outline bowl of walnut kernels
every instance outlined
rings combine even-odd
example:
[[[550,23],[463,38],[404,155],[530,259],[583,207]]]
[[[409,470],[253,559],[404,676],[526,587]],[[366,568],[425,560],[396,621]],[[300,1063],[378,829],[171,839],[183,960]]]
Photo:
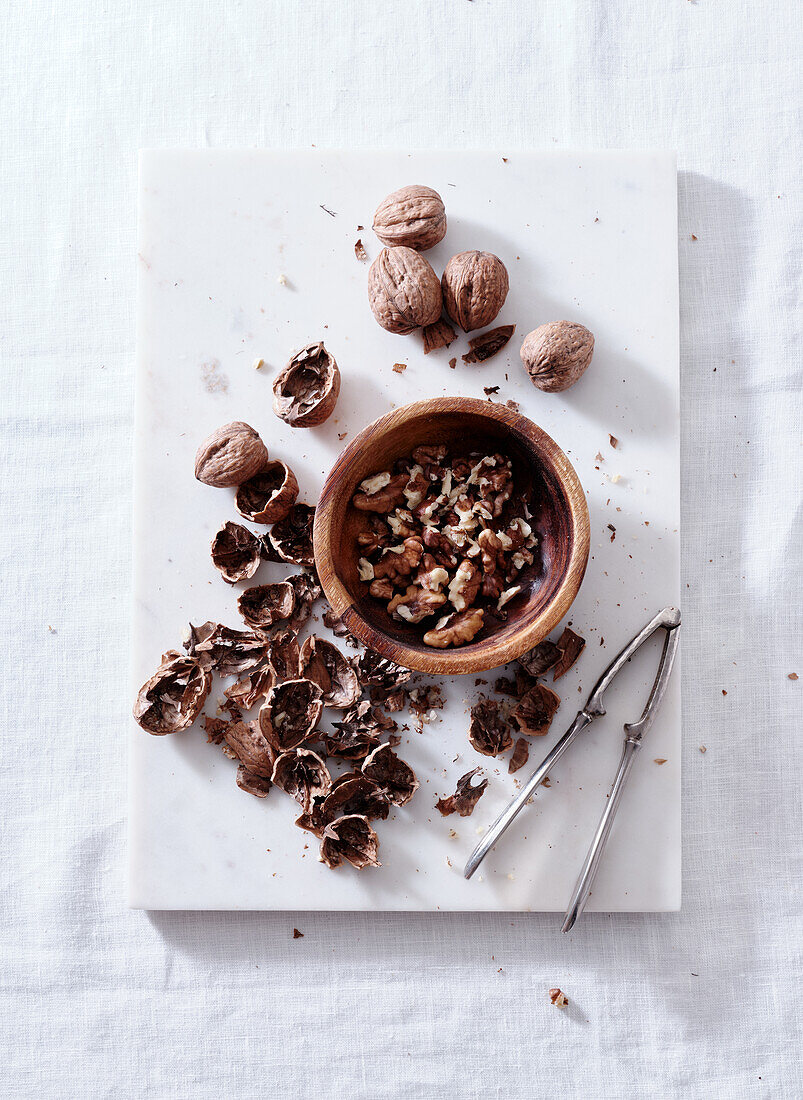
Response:
[[[566,614],[581,585],[589,553],[589,516],[584,493],[574,468],[558,445],[536,424],[508,407],[467,398],[449,397],[418,402],[390,412],[365,428],[342,452],[329,474],[317,507],[314,528],[315,561],[323,590],[343,627],[371,649],[406,667],[433,674],[462,674],[490,670],[515,659],[543,640]]]

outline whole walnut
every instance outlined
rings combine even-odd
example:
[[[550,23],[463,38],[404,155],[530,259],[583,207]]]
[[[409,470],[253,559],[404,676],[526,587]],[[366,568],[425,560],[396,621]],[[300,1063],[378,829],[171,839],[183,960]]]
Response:
[[[581,324],[563,320],[543,324],[527,335],[521,347],[520,356],[533,384],[544,392],[561,392],[573,386],[588,368],[594,352],[594,335]]]
[[[268,452],[258,433],[245,422],[232,422],[217,429],[200,445],[195,458],[195,477],[203,483],[217,487],[232,487],[241,485],[259,472],[268,461]]]
[[[410,247],[383,248],[371,266],[368,277],[368,290],[370,306],[378,323],[388,331],[397,334],[409,334],[417,328],[432,324],[441,317],[442,303],[441,286],[429,262]]]
[[[380,203],[374,215],[373,228],[380,241],[386,246],[404,246],[420,251],[431,248],[443,239],[447,226],[444,204],[439,194],[431,188],[421,185],[410,185],[393,192]]]
[[[487,326],[496,318],[502,308],[509,290],[509,278],[505,266],[499,258],[491,253],[480,251],[466,251],[453,256],[447,264],[442,277],[443,302],[449,317],[467,332]]]

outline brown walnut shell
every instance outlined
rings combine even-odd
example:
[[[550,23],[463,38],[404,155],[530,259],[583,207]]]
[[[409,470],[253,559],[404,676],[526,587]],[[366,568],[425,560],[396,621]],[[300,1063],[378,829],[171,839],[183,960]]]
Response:
[[[277,416],[293,427],[310,427],[322,424],[333,413],[339,395],[341,380],[338,366],[333,356],[327,350],[322,342],[309,344],[293,355],[273,383],[273,408]]]
[[[313,634],[304,640],[300,653],[302,676],[313,681],[322,689],[324,705],[343,710],[353,705],[361,695],[361,687],[355,671],[351,664],[334,644]]]
[[[445,798],[439,799],[435,805],[443,817],[456,813],[463,818],[471,815],[479,799],[485,791],[488,785],[488,778],[481,778],[476,785],[472,785],[472,779],[476,776],[481,774],[481,769],[477,767],[460,777],[457,782],[455,793]]]
[[[271,460],[266,463],[264,467],[257,475],[238,487],[235,499],[235,505],[239,513],[245,518],[254,523],[273,523],[286,517],[298,496],[299,486],[295,475],[288,465],[279,460]]]
[[[384,820],[389,816],[390,803],[379,785],[367,777],[358,773],[344,777],[338,777],[340,781],[333,785],[320,808],[320,818],[324,825],[340,816],[356,814],[371,819],[376,818]]]
[[[301,503],[293,505],[286,517],[275,524],[267,536],[267,547],[269,560],[283,561],[300,566],[314,566],[314,555],[312,535],[315,511],[314,507]]]
[[[255,476],[268,461],[268,452],[258,433],[245,422],[232,422],[217,429],[200,445],[195,458],[195,477],[201,482],[216,487],[235,487]]]
[[[378,323],[388,331],[397,334],[408,334],[419,328],[432,324],[440,318],[442,307],[441,287],[436,275],[428,261],[410,247],[383,248],[370,267],[368,278],[368,290],[370,306]]]
[[[379,844],[378,837],[367,819],[359,815],[345,815],[326,825],[324,829],[319,859],[331,868],[337,867],[345,860],[359,870],[367,866],[381,866],[377,855]]]
[[[410,185],[401,188],[388,195],[378,206],[374,215],[373,228],[380,241],[387,246],[405,246],[418,251],[429,249],[441,241],[445,235],[447,227],[445,208],[441,196],[433,189],[423,185]]]
[[[175,651],[169,651],[163,656],[159,667],[155,673],[140,689],[133,709],[133,716],[142,728],[153,735],[165,735],[185,729],[192,725],[200,713],[211,687],[213,677],[195,658],[182,655]]]
[[[210,621],[198,627],[189,624],[189,635],[183,645],[190,656],[196,658],[202,667],[223,676],[237,675],[255,668],[265,660],[268,650],[266,639],[262,635],[248,631],[238,631]]]
[[[574,385],[585,372],[591,361],[594,349],[594,336],[587,328],[577,323],[566,321],[557,321],[541,325],[526,336],[520,351],[520,356],[533,384],[544,392],[562,392]]]
[[[412,768],[394,753],[392,748],[386,744],[382,744],[372,751],[362,764],[362,773],[384,790],[389,801],[398,806],[403,806],[412,798],[419,786],[419,783]]]
[[[311,750],[301,747],[280,754],[276,759],[271,777],[273,784],[296,800],[302,807],[304,813],[309,813],[317,799],[325,798],[331,788],[331,777],[325,763],[318,754]]]
[[[322,713],[323,706],[321,689],[309,680],[298,679],[287,681],[272,688],[259,712],[258,719],[259,727],[266,740],[276,752],[284,752],[299,746],[309,737],[315,729]]]
[[[496,318],[502,308],[509,290],[508,272],[500,259],[492,253],[480,251],[466,251],[453,256],[446,265],[441,281],[444,306],[449,317],[467,332],[487,326]]]
[[[256,629],[265,629],[277,622],[288,619],[292,614],[295,604],[295,596],[293,586],[285,581],[255,586],[243,591],[238,600],[238,610],[247,624]]]
[[[240,524],[228,521],[216,533],[211,545],[211,554],[213,563],[227,583],[231,584],[253,577],[261,562],[260,542],[254,534]]]

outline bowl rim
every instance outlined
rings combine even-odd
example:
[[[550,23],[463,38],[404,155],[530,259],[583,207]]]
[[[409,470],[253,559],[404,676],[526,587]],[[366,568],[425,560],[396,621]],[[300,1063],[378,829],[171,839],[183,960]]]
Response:
[[[313,530],[314,555],[320,583],[334,613],[358,640],[383,656],[413,670],[437,675],[465,674],[492,670],[516,659],[543,640],[566,615],[578,592],[584,576],[590,549],[590,518],[585,494],[576,471],[559,445],[536,422],[504,405],[465,397],[441,397],[415,402],[390,411],[367,425],[346,445],[334,462],[326,478],[316,509]],[[544,457],[558,477],[566,497],[574,537],[567,569],[551,601],[535,619],[525,623],[506,639],[495,642],[493,634],[478,643],[473,651],[459,648],[427,651],[414,649],[378,630],[364,619],[335,569],[332,545],[335,520],[334,509],[335,491],[349,467],[371,441],[410,421],[455,413],[472,415],[501,424],[527,438]]]

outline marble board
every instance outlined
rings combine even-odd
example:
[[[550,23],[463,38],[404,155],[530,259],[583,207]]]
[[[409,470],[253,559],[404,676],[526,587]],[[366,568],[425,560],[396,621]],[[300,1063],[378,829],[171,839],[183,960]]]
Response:
[[[135,560],[131,694],[151,674],[164,650],[180,646],[185,624],[213,619],[237,627],[236,595],[211,566],[209,541],[225,519],[237,519],[231,490],[212,489],[193,480],[193,456],[200,441],[221,423],[242,418],[260,431],[271,453],[293,465],[305,500],[313,503],[338,450],[367,423],[395,406],[444,393],[484,397],[484,387],[500,387],[494,400],[514,400],[566,450],[587,493],[592,523],[591,555],[585,581],[567,619],[588,641],[579,663],[555,686],[563,701],[547,736],[531,742],[530,764],[534,767],[567,726],[606,664],[657,609],[680,601],[677,233],[675,157],[667,152],[392,152],[297,150],[143,151],[140,170],[138,359],[135,446]],[[639,717],[658,657],[658,639],[628,666],[607,698],[608,714],[585,732],[470,882],[461,871],[479,836],[532,769],[508,775],[508,757],[482,758],[467,743],[468,706],[497,674],[445,680],[446,707],[419,731],[409,715],[399,752],[415,768],[422,785],[411,803],[379,824],[381,869],[331,871],[317,861],[317,841],[294,825],[296,805],[278,789],[258,800],[235,786],[235,767],[198,729],[152,738],[131,722],[129,904],[144,909],[563,911],[597,822],[620,756],[623,723]],[[426,254],[438,273],[452,254],[473,247],[497,252],[509,269],[511,291],[497,323],[516,323],[516,333],[504,352],[485,364],[463,365],[467,337],[425,358],[420,335],[392,336],[373,322],[366,296],[367,265],[354,254],[360,238],[371,260],[381,248],[370,227],[374,208],[385,193],[412,181],[434,186],[446,200],[449,228],[445,240]],[[680,664],[664,704],[633,771],[588,908],[599,911],[671,911],[680,906]],[[290,429],[271,412],[271,379],[295,348],[322,337],[340,364],[344,384],[331,420],[314,430]],[[573,390],[550,396],[533,388],[517,355],[524,334],[543,322],[563,318],[581,321],[597,336],[593,365]],[[471,818],[441,817],[434,806],[462,774],[479,764],[491,781]],[[265,562],[253,583],[279,579],[293,570]],[[217,681],[206,707],[213,715],[222,689]]]

